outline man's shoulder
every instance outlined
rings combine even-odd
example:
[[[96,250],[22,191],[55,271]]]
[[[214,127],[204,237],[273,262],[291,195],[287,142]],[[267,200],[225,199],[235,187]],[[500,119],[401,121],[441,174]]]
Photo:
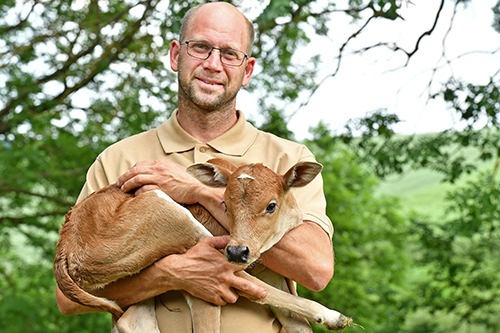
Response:
[[[261,130],[257,129],[258,133],[255,141],[262,143],[271,147],[274,147],[280,150],[285,149],[295,149],[300,150],[307,149],[306,145],[302,143],[281,137],[275,134]]]
[[[117,149],[115,148],[127,147],[131,144],[151,143],[151,139],[157,136],[157,129],[159,128],[152,128],[142,132],[136,133],[124,138],[122,138],[109,146],[108,148]]]
[[[154,146],[160,146],[159,141],[157,137],[157,128],[154,128],[138,133],[125,138],[121,139],[114,143],[108,146],[100,155],[103,156],[107,156],[126,155],[138,153],[150,150],[154,150]]]

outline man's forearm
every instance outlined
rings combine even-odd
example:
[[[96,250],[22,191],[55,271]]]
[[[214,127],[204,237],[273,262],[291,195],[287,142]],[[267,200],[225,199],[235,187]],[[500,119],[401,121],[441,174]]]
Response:
[[[319,291],[325,288],[333,275],[334,271],[334,261],[333,250],[330,238],[326,232],[315,222],[305,222],[289,232],[282,238],[283,239],[261,256],[262,264],[274,271],[293,280],[307,288],[315,291]]]
[[[165,270],[161,270],[154,264],[139,273],[128,277],[123,278],[112,283],[101,289],[92,291],[92,294],[115,301],[119,306],[125,309],[129,306],[171,290],[168,283],[168,279],[163,275]],[[59,309],[64,315],[70,315],[93,312],[100,312],[100,309],[84,306],[74,302],[66,297],[58,288],[56,293],[56,297]]]
[[[229,230],[229,223],[228,218],[225,212],[224,195],[225,188],[216,188],[210,187],[203,185],[200,191],[196,191],[197,199],[197,203],[201,205],[211,213],[214,218],[218,221],[221,226],[227,230]]]
[[[165,270],[159,269],[155,263],[137,274],[120,279],[110,284],[101,290],[97,290],[94,294],[98,296],[102,296],[115,301],[120,307],[125,308],[129,306],[164,293],[175,288],[169,284],[169,279],[165,274]]]

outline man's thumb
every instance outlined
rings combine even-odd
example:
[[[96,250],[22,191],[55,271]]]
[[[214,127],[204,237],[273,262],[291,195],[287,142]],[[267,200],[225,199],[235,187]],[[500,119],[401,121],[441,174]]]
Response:
[[[230,236],[228,235],[222,235],[224,236],[210,237],[207,241],[208,244],[216,249],[220,250],[225,248],[228,243],[230,239]]]

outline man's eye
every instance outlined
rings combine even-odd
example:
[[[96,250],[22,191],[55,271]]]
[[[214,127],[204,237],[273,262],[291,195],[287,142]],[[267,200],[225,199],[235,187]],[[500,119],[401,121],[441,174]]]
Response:
[[[226,58],[234,59],[239,57],[238,56],[237,52],[234,52],[236,51],[229,49],[225,49],[227,50],[223,50],[223,56]]]
[[[206,51],[210,48],[207,44],[203,43],[194,43],[193,46],[193,48],[199,51]]]

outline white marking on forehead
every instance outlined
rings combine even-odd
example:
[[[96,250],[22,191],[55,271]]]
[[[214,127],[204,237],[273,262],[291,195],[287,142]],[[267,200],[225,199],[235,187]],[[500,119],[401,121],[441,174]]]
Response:
[[[248,179],[255,180],[255,178],[245,173],[242,173],[239,177],[238,175],[238,179]]]

